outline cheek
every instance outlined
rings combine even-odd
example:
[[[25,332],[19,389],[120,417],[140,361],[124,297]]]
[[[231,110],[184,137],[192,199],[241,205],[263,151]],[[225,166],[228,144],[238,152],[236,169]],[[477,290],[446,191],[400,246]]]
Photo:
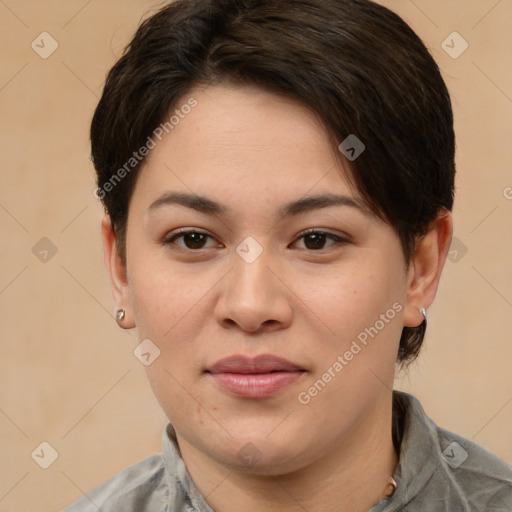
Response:
[[[319,323],[330,339],[346,342],[353,339],[367,328],[374,325],[383,313],[394,320],[399,316],[398,305],[393,310],[393,304],[403,305],[406,290],[402,285],[404,273],[397,265],[379,261],[373,254],[367,256],[322,272],[315,276],[309,276],[294,280],[300,284],[295,287],[294,291],[317,316]]]
[[[314,371],[310,383],[301,390],[312,398],[310,404],[318,416],[330,411],[324,418],[326,427],[335,429],[340,417],[352,418],[359,415],[363,415],[371,402],[391,387],[394,379],[396,357],[402,328],[402,318],[404,306],[403,272],[399,266],[388,265],[378,269],[376,262],[361,261],[340,277],[329,281],[325,289],[317,288],[311,298],[313,306],[323,321],[334,333],[320,340],[315,347],[316,358]]]
[[[170,420],[179,425],[193,417],[200,423],[204,421],[201,414],[201,397],[195,390],[195,385],[201,376],[202,364],[201,353],[205,347],[200,347],[201,331],[204,327],[203,312],[207,299],[205,295],[208,286],[205,282],[205,277],[196,272],[184,275],[168,262],[148,264],[148,258],[133,274],[131,296],[139,340],[150,339],[156,344],[160,351],[159,357],[150,365],[145,368],[149,382],[155,396]]]
[[[197,330],[199,322],[193,320],[201,309],[202,301],[207,300],[207,293],[215,284],[214,280],[210,283],[212,275],[198,269],[187,269],[169,261],[161,251],[152,251],[138,255],[132,259],[137,262],[133,264],[131,270],[130,295],[139,337],[147,337],[162,341],[172,339],[179,332],[181,337],[188,338]]]
[[[315,347],[317,361],[315,378],[330,382],[314,407],[332,407],[342,414],[350,415],[350,410],[355,410],[370,397],[375,397],[393,382],[399,342],[403,326],[402,321],[405,297],[405,273],[400,258],[383,258],[382,254],[368,252],[367,257],[362,257],[352,265],[340,270],[326,282],[323,288],[316,288],[313,296],[315,303],[314,309],[335,334],[331,334]]]

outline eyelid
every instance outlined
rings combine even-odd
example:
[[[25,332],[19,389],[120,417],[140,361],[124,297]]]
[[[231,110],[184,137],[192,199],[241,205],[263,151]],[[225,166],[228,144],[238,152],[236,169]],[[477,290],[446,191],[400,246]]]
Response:
[[[291,244],[297,243],[300,239],[302,239],[309,234],[319,234],[324,235],[334,241],[332,245],[324,249],[312,250],[304,249],[308,252],[313,253],[320,253],[325,252],[334,247],[347,244],[351,242],[351,238],[347,235],[341,235],[326,231],[321,228],[310,228],[296,235],[295,241]]]
[[[341,234],[334,233],[328,230],[325,230],[321,228],[309,228],[304,231],[300,232],[297,236],[297,238],[300,238],[308,234],[313,233],[317,233],[322,234],[348,242],[352,239],[351,238],[348,234],[343,233]]]
[[[197,233],[206,235],[211,236],[210,234],[203,230],[199,228],[195,228],[192,227],[188,228],[180,228],[176,229],[165,235],[164,240],[173,238],[175,236],[181,234],[193,233]]]
[[[162,244],[169,245],[173,243],[172,241],[182,235],[191,234],[189,233],[201,234],[214,240],[219,243],[217,239],[209,233],[198,228],[179,228],[166,235],[162,240]],[[202,249],[195,250],[189,249],[185,249],[190,251],[197,252]]]
[[[350,236],[343,234],[341,235],[326,231],[321,228],[309,228],[297,234],[291,245],[293,245],[309,234],[319,234],[324,235],[334,241],[334,244],[324,249],[312,250],[304,249],[308,252],[324,252],[333,247],[346,244],[351,242]],[[173,241],[183,235],[194,233],[203,235],[214,240],[219,244],[222,245],[214,236],[198,228],[180,228],[173,231],[162,239],[162,245],[176,245]],[[177,247],[189,252],[199,252],[205,249],[209,249],[209,247],[197,249],[191,249],[177,245]]]

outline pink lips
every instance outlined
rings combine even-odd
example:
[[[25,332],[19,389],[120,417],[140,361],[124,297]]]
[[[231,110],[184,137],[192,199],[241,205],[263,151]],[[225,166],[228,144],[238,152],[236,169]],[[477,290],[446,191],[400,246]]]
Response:
[[[304,369],[283,358],[271,355],[261,355],[253,358],[238,355],[221,359],[206,371],[223,389],[238,396],[252,398],[263,398],[273,395],[285,387],[297,381],[305,373]]]

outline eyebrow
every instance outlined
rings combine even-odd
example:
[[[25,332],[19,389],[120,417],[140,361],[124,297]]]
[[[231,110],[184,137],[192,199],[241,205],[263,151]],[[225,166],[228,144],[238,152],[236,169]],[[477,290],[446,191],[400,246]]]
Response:
[[[280,219],[298,215],[328,207],[335,206],[348,206],[359,210],[363,213],[368,213],[368,209],[359,201],[351,197],[327,193],[322,195],[309,196],[287,203],[280,208],[279,213]],[[169,192],[164,194],[153,202],[148,209],[152,211],[166,205],[180,205],[208,215],[224,216],[228,216],[231,212],[228,207],[206,197],[193,194],[173,192]]]

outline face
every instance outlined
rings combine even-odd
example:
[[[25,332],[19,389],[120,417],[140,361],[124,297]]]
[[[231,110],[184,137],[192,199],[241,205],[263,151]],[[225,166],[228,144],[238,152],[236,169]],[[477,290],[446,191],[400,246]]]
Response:
[[[126,283],[122,285],[124,306],[136,327],[140,341],[148,339],[161,350],[158,357],[146,370],[155,395],[176,430],[180,444],[222,465],[242,471],[283,473],[304,467],[329,453],[351,445],[358,436],[369,436],[388,407],[400,336],[408,309],[412,276],[405,265],[400,242],[393,228],[365,210],[356,191],[351,189],[346,178],[349,168],[343,168],[315,114],[290,100],[250,87],[217,86],[193,90],[181,103],[193,97],[198,103],[149,154],[140,172],[129,208],[126,245]],[[248,468],[247,459],[259,462]]]

